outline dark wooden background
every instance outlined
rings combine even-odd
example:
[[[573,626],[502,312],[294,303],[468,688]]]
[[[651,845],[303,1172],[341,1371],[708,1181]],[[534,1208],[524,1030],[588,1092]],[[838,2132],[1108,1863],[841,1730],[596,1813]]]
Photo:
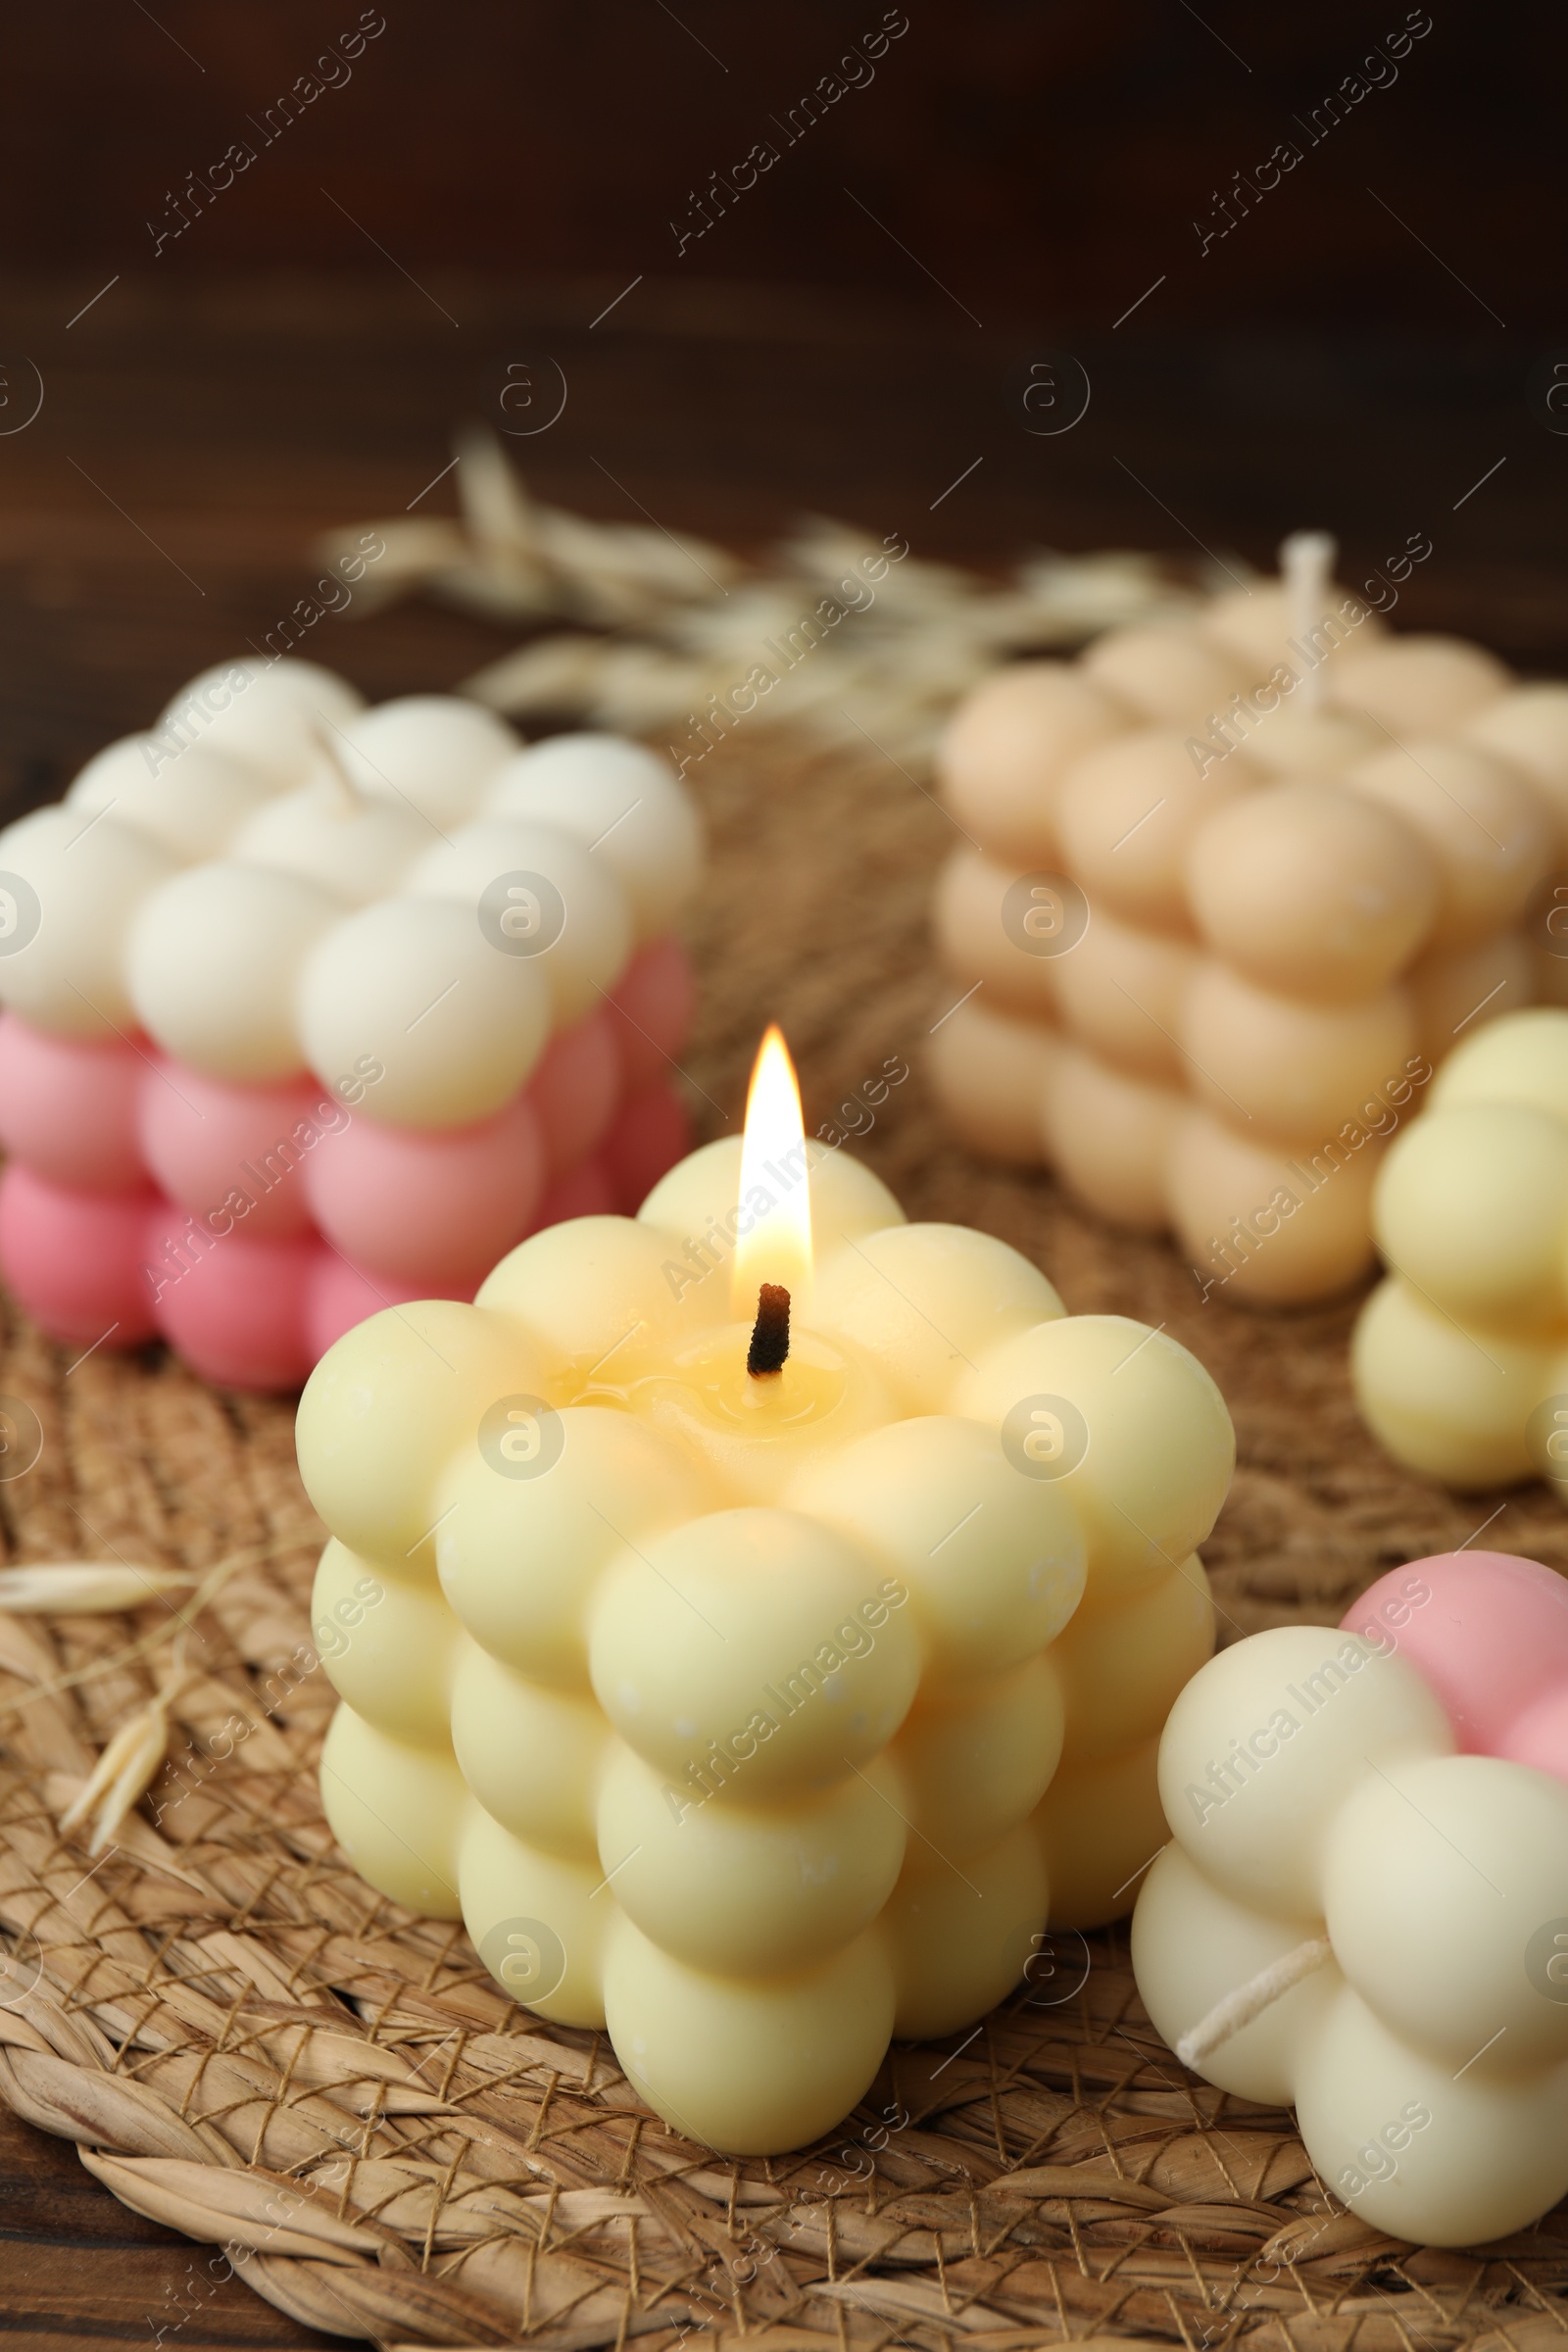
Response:
[[[1475,633],[1528,669],[1568,671],[1567,441],[1547,428],[1539,386],[1567,348],[1557,163],[1566,48],[1559,15],[1431,5],[1432,30],[1227,238],[1198,250],[1217,191],[1260,162],[1407,14],[1400,4],[1262,12],[1223,0],[907,2],[908,32],[683,253],[669,225],[884,15],[879,0],[757,12],[653,0],[548,9],[506,0],[384,1],[385,32],[155,259],[148,224],[359,18],[355,1],[89,0],[70,10],[17,12],[5,29],[0,173],[0,790],[7,813],[54,794],[106,737],[146,720],[186,674],[264,636],[308,585],[314,533],[380,514],[451,511],[451,431],[493,409],[497,360],[556,361],[569,387],[560,422],[512,448],[541,493],[597,515],[706,531],[755,550],[805,511],[906,532],[918,553],[996,565],[1033,546],[1136,546],[1262,562],[1287,528],[1323,523],[1342,534],[1351,573],[1424,530],[1434,542],[1397,617]],[[237,2283],[197,2297],[203,2252],[126,2214],[55,2143],[0,2114],[0,2331],[20,2347],[165,2340],[190,2352],[226,2343],[311,2341]],[[451,685],[513,641],[508,631],[421,605],[322,627],[308,648],[375,694]],[[1018,363],[1067,350],[1089,370],[1090,412],[1071,433],[1034,438],[1015,397]]]
[[[1086,332],[1045,347],[1005,321],[980,330],[908,290],[648,282],[596,328],[612,277],[506,285],[456,265],[426,273],[431,300],[394,271],[325,281],[294,270],[212,281],[122,281],[71,325],[94,272],[4,290],[6,416],[38,414],[0,437],[0,783],[12,805],[56,790],[107,735],[149,720],[177,680],[271,629],[308,583],[307,550],[322,527],[377,515],[452,512],[451,432],[464,419],[502,421],[493,400],[498,356],[560,365],[569,397],[553,428],[508,445],[540,493],[598,516],[710,532],[755,550],[804,512],[827,513],[907,535],[917,553],[995,564],[1034,547],[1157,546],[1189,560],[1266,560],[1287,528],[1323,523],[1341,533],[1348,578],[1425,531],[1435,550],[1407,583],[1397,621],[1468,628],[1531,669],[1562,667],[1560,589],[1568,511],[1568,444],[1533,413],[1526,382],[1554,353],[1550,337],[1490,326],[1480,335],[1313,326]],[[514,636],[424,607],[325,624],[310,648],[373,692],[456,682]],[[1071,348],[1093,384],[1088,413],[1071,432],[1035,438],[1007,387],[1020,351]],[[1405,279],[1429,268],[1415,248]]]
[[[1106,326],[1155,276],[1169,273],[1151,319],[1166,327],[1334,319],[1370,326],[1448,324],[1463,297],[1366,195],[1368,184],[1510,323],[1552,324],[1560,287],[1551,176],[1568,43],[1559,10],[1482,10],[1470,0],[1331,0],[1273,10],[1219,0],[901,0],[909,28],[678,265],[684,280],[921,290],[923,266],[984,318]],[[382,0],[363,14],[387,25],[269,149],[250,125],[362,20],[362,1],[81,0],[68,10],[15,10],[6,31],[7,135],[0,147],[0,214],[13,266],[148,270],[168,196],[246,138],[259,159],[155,265],[170,277],[291,264],[352,270],[368,259],[363,237],[322,189],[416,273],[462,259],[512,277],[668,270],[691,193],[738,162],[889,13],[886,0],[796,0],[788,9],[724,6],[713,0]],[[1237,171],[1250,174],[1411,15],[1433,27],[1264,205],[1258,220],[1200,258],[1192,226]]]

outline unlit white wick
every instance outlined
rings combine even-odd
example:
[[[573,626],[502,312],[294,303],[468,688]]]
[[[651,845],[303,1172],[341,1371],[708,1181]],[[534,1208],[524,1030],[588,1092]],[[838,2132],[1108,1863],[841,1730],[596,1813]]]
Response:
[[[1221,2046],[1333,1956],[1331,1943],[1325,1936],[1305,1940],[1222,1998],[1190,2032],[1177,2040],[1174,2053],[1185,2067],[1196,2070],[1212,2051]]]
[[[366,809],[368,802],[334,738],[324,724],[315,724],[308,730],[321,760],[311,780],[311,789],[332,815],[343,817],[358,815]]]
[[[1304,651],[1311,646],[1313,633],[1321,628],[1327,609],[1338,548],[1334,535],[1320,531],[1303,531],[1291,534],[1280,547],[1280,565],[1285,584],[1290,633],[1296,646]],[[1321,665],[1308,660],[1298,690],[1302,708],[1317,709],[1322,701]]]

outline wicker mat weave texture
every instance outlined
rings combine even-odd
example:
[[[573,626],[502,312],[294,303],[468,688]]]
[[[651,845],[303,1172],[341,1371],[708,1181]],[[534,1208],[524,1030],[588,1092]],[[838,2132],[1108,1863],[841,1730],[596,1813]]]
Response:
[[[103,1558],[227,1573],[200,1611],[169,1766],[101,1860],[56,1826],[106,1742],[168,1672],[175,1619],[164,1600],[126,1616],[0,1617],[0,1914],[10,1951],[0,1994],[0,2093],[30,2122],[77,2141],[83,2163],[128,2205],[227,2251],[255,2289],[316,2328],[391,2344],[534,2343],[542,2350],[750,2336],[770,2348],[1009,2346],[1114,2339],[1281,2352],[1419,2352],[1499,2336],[1528,2352],[1568,2335],[1568,2218],[1473,2254],[1415,2249],[1377,2235],[1322,2192],[1286,2114],[1253,2109],[1186,2076],[1142,2016],[1122,1931],[1058,1942],[1049,1972],[953,2046],[901,2048],[839,2135],[794,2158],[733,2165],[667,2132],[630,2093],[602,2035],[552,2029],[505,2000],[458,1930],[416,1920],[374,1897],[344,1866],[322,1825],[312,1766],[333,1694],[309,1661],[307,1598],[320,1535],[294,1473],[289,1405],[215,1396],[164,1358],[69,1360],[12,1318],[0,1389],[42,1422],[42,1454],[0,1488],[11,1559]],[[1075,1310],[1120,1310],[1168,1327],[1214,1370],[1238,1422],[1242,1468],[1208,1554],[1227,1635],[1298,1618],[1329,1621],[1384,1566],[1471,1537],[1568,1566],[1562,1518],[1542,1489],[1454,1501],[1397,1473],[1356,1426],[1344,1370],[1352,1305],[1268,1320],[1208,1300],[1164,1247],[1100,1230],[1042,1179],[974,1166],[940,1137],[919,1073],[925,1036],[956,993],[929,968],[923,906],[948,823],[913,780],[883,760],[764,761],[741,747],[692,771],[714,828],[714,869],[693,927],[705,1001],[689,1068],[706,1133],[738,1117],[756,1038],[777,1016],[797,1053],[813,1123],[897,1055],[912,1065],[858,1146],[913,1214],[990,1229],[1037,1259]]]

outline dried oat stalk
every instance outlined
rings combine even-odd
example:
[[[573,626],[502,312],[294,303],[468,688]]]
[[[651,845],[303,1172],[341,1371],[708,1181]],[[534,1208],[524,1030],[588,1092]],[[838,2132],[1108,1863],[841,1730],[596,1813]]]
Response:
[[[90,1561],[28,1563],[0,1570],[0,1611],[27,1615],[120,1612],[137,1608],[173,1591],[187,1589],[199,1580],[194,1573],[112,1562]]]
[[[1117,552],[1031,557],[1004,583],[913,556],[897,533],[885,541],[834,520],[812,517],[757,567],[709,541],[650,525],[595,523],[534,499],[491,435],[476,430],[458,438],[460,517],[377,522],[386,553],[365,576],[352,611],[359,613],[416,589],[493,618],[569,622],[482,669],[462,690],[518,720],[564,718],[665,740],[677,760],[692,761],[728,729],[793,727],[820,746],[873,747],[902,761],[925,765],[942,723],[956,701],[998,664],[1019,655],[1073,649],[1108,627],[1187,608],[1193,597],[1149,555]],[[358,527],[323,539],[323,560],[359,554]]]

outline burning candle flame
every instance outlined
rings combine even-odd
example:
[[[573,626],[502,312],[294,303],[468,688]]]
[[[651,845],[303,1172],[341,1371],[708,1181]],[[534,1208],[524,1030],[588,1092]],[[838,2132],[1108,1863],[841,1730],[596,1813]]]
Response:
[[[799,1307],[808,1292],[812,1261],[808,1152],[800,1093],[795,1070],[781,1031],[773,1024],[764,1035],[753,1071],[747,1105],[738,1204],[740,1231],[733,1264],[732,1304],[736,1315],[749,1321],[756,1315],[760,1285],[766,1281],[789,1290]]]

